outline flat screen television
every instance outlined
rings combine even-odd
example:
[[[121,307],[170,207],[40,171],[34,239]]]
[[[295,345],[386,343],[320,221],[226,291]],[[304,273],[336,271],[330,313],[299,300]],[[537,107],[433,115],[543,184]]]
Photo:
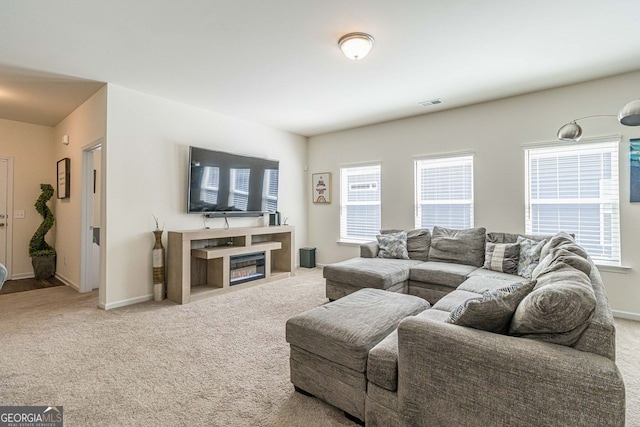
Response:
[[[260,216],[267,212],[273,212],[277,211],[279,161],[239,155],[195,147],[190,147],[189,168],[188,213],[194,213],[205,214],[210,217],[237,216]]]

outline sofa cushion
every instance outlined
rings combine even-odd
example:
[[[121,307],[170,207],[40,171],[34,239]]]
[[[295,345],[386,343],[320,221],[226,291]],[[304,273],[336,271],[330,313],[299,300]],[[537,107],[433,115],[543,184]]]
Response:
[[[422,261],[379,258],[354,258],[349,260],[328,265],[323,268],[323,274],[324,278],[329,279],[335,282],[346,283],[355,286],[382,289],[388,289],[398,283],[408,280],[411,267],[421,264]]]
[[[407,250],[407,236],[406,232],[402,231],[401,232],[385,234],[376,236],[379,248],[377,256],[381,258],[410,259]]]
[[[515,274],[509,274],[495,271],[491,270],[481,269],[477,269],[467,275],[469,278],[479,276],[489,278],[494,278],[494,279],[510,281],[512,282],[521,281],[522,277]]]
[[[550,251],[563,244],[567,244],[567,243],[571,244],[576,243],[573,235],[564,232],[560,232],[555,234],[549,239],[548,239],[546,244],[543,248],[541,255],[541,259],[542,258],[546,257]]]
[[[476,293],[457,289],[446,295],[436,302],[433,306],[434,309],[445,311],[449,313],[462,304],[467,300],[473,298],[477,298],[479,295]]]
[[[416,314],[428,308],[430,303],[418,297],[372,289],[362,289],[341,299],[312,309],[289,319],[286,323],[286,340],[292,345],[323,358],[359,372],[365,372],[369,350],[375,346],[394,330],[403,318]]]
[[[596,298],[589,277],[584,273],[562,262],[557,262],[551,267],[546,269],[544,273],[538,276],[536,285],[531,293],[525,297],[516,310],[510,328],[510,334],[568,346],[573,345],[578,339],[588,324],[596,305]]]
[[[442,262],[436,262],[428,261],[412,267],[409,276],[410,280],[446,286],[454,288],[458,287],[466,279],[468,275],[476,269],[476,267],[466,265]]]
[[[407,250],[410,259],[425,261],[428,261],[429,252],[431,243],[431,232],[427,229],[415,229],[407,231]],[[397,230],[392,229],[388,230],[381,230],[381,234],[395,233],[403,230]]]
[[[445,322],[449,315],[449,312],[447,311],[436,309],[432,307],[431,309],[421,312],[415,316],[418,317],[432,320],[440,322]]]
[[[481,295],[486,292],[496,290],[504,287],[512,283],[522,282],[522,277],[515,275],[505,275],[505,277],[501,278],[479,275],[471,276],[460,285],[457,289],[475,293]]]
[[[586,260],[588,259],[588,254],[586,250],[578,244],[576,243],[563,243],[559,245],[554,249],[563,249],[576,255]]]
[[[486,233],[486,229],[482,227],[469,229],[450,229],[434,226],[433,230],[429,255],[429,260],[469,265],[480,267],[484,264]]]
[[[395,330],[374,347],[370,350],[367,365],[367,379],[372,382],[381,387],[394,392],[397,388],[397,373],[398,351],[398,339],[397,330]]]
[[[573,252],[564,249],[564,245],[554,249],[542,260],[540,262],[533,272],[531,277],[535,279],[542,274],[549,268],[558,262],[562,262],[571,266],[581,271],[587,275],[590,275],[591,271],[591,264],[588,260]]]
[[[518,237],[517,241],[520,245],[520,251],[517,269],[517,274],[526,278],[531,278],[533,271],[538,264],[541,258],[541,253],[543,248],[546,243],[546,240],[538,241],[529,239],[522,237]]]
[[[497,289],[486,291],[479,297],[471,298],[467,300],[452,311],[446,321],[448,323],[503,334],[507,333],[514,313],[519,304],[531,291],[535,285],[535,281],[513,283]]]
[[[517,273],[518,262],[520,251],[520,245],[517,243],[486,243],[484,269],[513,274]]]
[[[398,342],[397,329],[370,350],[367,366],[367,379],[378,386],[390,391],[397,391],[398,371]],[[426,318],[440,322],[444,322],[449,316],[449,312],[433,309],[429,309],[415,315],[417,317]]]

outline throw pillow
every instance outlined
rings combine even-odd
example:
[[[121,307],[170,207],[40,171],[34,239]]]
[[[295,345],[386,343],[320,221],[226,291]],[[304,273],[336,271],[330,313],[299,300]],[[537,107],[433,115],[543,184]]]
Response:
[[[427,229],[416,229],[407,231],[407,249],[410,259],[415,260],[428,261],[429,250],[431,243],[431,232]],[[390,230],[381,230],[381,234],[385,234],[401,232],[403,230],[396,230],[392,229]]]
[[[378,257],[383,258],[390,258],[409,259],[407,248],[407,232],[400,232],[398,233],[394,233],[379,235],[377,237],[379,249],[378,253]]]
[[[536,241],[519,236],[516,242],[520,244],[520,250],[518,262],[517,273],[519,275],[526,278],[531,278],[533,271],[541,260],[541,253],[543,248],[547,242],[546,240]]]
[[[544,247],[542,251],[542,258],[548,255],[550,251],[561,245],[566,244],[575,244],[574,235],[563,232],[558,232],[549,239],[548,238],[547,243]]]
[[[520,251],[520,243],[486,243],[485,260],[483,267],[485,269],[512,274],[516,274],[517,270]]]
[[[596,304],[595,294],[589,278],[585,273],[561,262],[558,262],[538,277],[535,288],[520,304],[515,311],[508,334],[569,346],[573,345],[580,337],[583,331],[587,328]]]
[[[481,267],[484,263],[485,252],[486,230],[484,227],[468,229],[449,229],[435,226],[432,233],[431,246],[429,252],[429,261],[435,261],[455,263]]]
[[[496,243],[516,243],[518,238],[521,237],[536,241],[549,240],[554,235],[532,235],[516,233],[494,232],[487,232],[487,242]]]
[[[532,278],[536,279],[540,276],[552,270],[555,265],[560,262],[568,265],[581,271],[589,276],[591,272],[591,265],[589,261],[581,256],[566,249],[562,246],[553,250],[537,265],[532,274]]]
[[[480,297],[469,299],[453,310],[445,321],[452,324],[474,328],[492,332],[505,334],[507,333],[514,313],[522,300],[531,292],[535,284],[535,280],[526,282],[515,283],[499,289],[485,292]]]

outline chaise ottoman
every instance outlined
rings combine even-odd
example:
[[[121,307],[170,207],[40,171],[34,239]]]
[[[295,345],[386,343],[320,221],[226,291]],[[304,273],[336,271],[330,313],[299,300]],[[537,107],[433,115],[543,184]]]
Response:
[[[408,293],[408,285],[411,268],[420,265],[423,261],[415,260],[380,258],[366,258],[360,257],[324,266],[323,275],[326,280],[326,297],[331,301],[336,300],[364,288],[375,288],[404,294]]]
[[[367,381],[366,372],[369,350],[396,329],[402,319],[419,313],[429,308],[429,303],[418,297],[375,289],[362,289],[338,300],[310,310],[288,320],[286,326],[286,338],[290,345],[290,372],[291,380],[297,391],[315,396],[344,411],[347,416],[363,421],[365,412],[366,388]]]

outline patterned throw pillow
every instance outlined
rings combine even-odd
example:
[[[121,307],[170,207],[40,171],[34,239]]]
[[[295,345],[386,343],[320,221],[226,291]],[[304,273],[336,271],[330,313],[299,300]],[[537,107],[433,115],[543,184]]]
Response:
[[[378,257],[383,258],[390,258],[409,259],[407,248],[407,232],[402,232],[385,234],[377,236],[378,244],[379,248]]]
[[[520,254],[520,243],[507,243],[501,244],[488,242],[486,245],[485,260],[483,267],[485,269],[512,274],[517,274],[518,262]]]
[[[519,236],[516,242],[520,244],[520,251],[517,269],[517,274],[526,278],[531,278],[533,271],[540,261],[541,253],[543,248],[547,242],[546,240],[538,241],[524,238]]]
[[[406,231],[407,235],[407,249],[410,259],[415,260],[428,261],[429,252],[431,243],[431,232],[427,229],[415,229]],[[382,234],[397,233],[403,231],[398,229],[386,229],[379,232]]]
[[[508,332],[512,318],[520,302],[531,292],[535,285],[535,281],[514,283],[502,288],[485,292],[479,297],[469,299],[454,309],[446,320],[447,323],[498,333],[505,334]]]

